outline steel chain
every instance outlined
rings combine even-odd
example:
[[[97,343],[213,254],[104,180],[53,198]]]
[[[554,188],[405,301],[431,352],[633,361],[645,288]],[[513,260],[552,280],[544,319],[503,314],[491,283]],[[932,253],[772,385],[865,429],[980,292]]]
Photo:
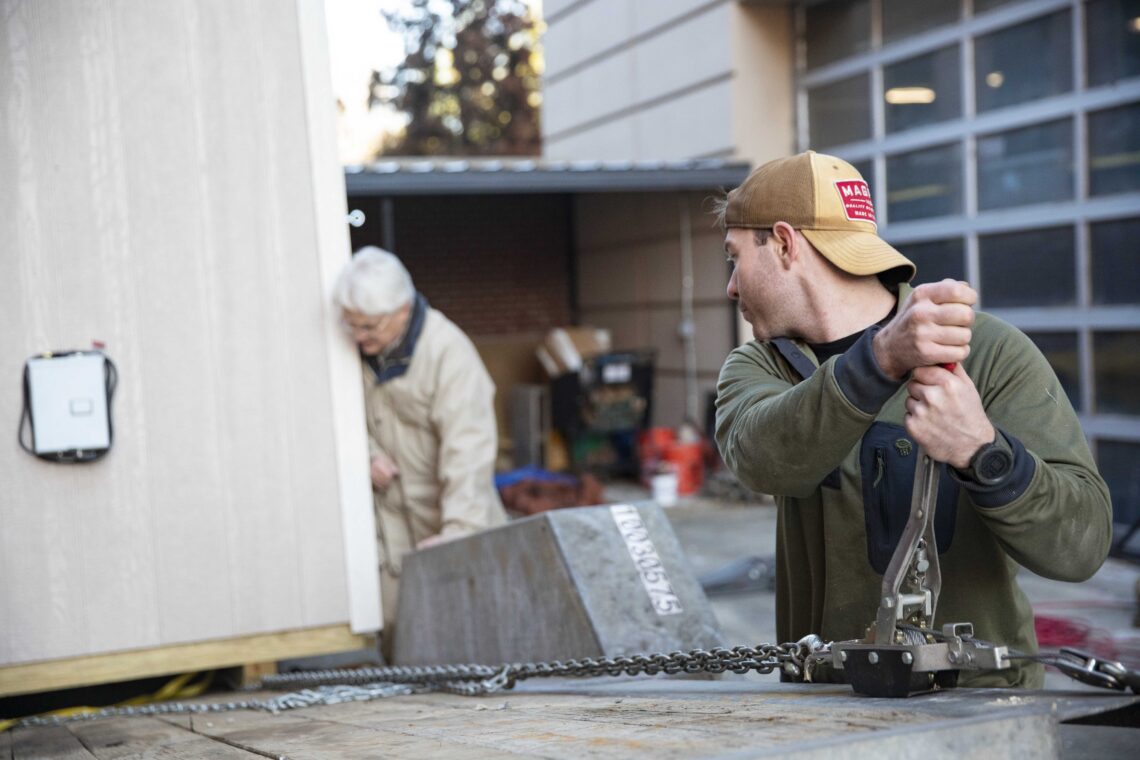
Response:
[[[266,700],[249,699],[222,703],[168,703],[127,707],[108,707],[97,711],[67,716],[40,716],[21,719],[17,727],[54,725],[102,718],[226,712],[247,709],[276,713],[286,709],[360,701],[432,691],[441,691],[468,696],[481,696],[512,688],[518,682],[532,678],[553,677],[589,678],[603,676],[712,673],[770,673],[778,668],[794,677],[810,680],[815,663],[828,657],[830,644],[812,634],[794,643],[742,646],[661,653],[506,664],[498,666],[476,665],[411,666],[307,671],[266,676],[248,690],[295,689],[289,693]]]

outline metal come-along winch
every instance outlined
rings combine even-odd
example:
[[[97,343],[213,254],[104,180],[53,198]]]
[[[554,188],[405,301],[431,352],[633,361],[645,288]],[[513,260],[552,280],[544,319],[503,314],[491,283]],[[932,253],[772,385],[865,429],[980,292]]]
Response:
[[[877,615],[864,640],[834,643],[831,648],[832,663],[843,670],[856,693],[885,697],[904,697],[914,693],[955,686],[961,670],[998,670],[1010,667],[1008,648],[974,639],[972,623],[946,623],[939,632],[931,629],[941,586],[941,577],[934,524],[940,466],[919,447],[910,514],[902,535],[884,575]]]

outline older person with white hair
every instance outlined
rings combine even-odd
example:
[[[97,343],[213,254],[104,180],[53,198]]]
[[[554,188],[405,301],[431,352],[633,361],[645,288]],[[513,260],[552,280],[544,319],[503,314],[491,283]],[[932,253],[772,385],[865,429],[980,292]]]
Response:
[[[507,519],[493,481],[498,436],[493,406],[495,387],[472,342],[458,327],[417,293],[405,267],[393,253],[371,246],[360,249],[340,273],[334,289],[334,301],[343,310],[340,318],[361,352],[379,550],[384,622],[381,650],[390,662],[393,651],[400,567],[406,553],[502,523]]]

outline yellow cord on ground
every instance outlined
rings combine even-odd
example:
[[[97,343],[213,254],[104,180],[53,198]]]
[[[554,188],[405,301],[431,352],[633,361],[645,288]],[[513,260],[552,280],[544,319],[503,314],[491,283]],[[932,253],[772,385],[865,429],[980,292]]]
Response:
[[[207,671],[198,682],[190,683],[199,673],[187,673],[176,676],[152,694],[145,694],[133,697],[113,705],[113,707],[129,707],[161,702],[177,699],[190,699],[200,695],[211,685],[215,671]],[[40,714],[33,717],[68,717],[96,713],[105,708],[85,706],[58,709]],[[0,734],[18,724],[23,718],[16,719],[0,719]]]

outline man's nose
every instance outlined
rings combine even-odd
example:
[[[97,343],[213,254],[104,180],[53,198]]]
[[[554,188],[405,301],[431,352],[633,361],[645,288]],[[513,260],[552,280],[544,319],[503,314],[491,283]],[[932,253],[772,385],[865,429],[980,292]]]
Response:
[[[734,270],[729,279],[727,287],[727,294],[730,299],[734,300],[738,300],[738,292],[736,282],[736,272]]]

